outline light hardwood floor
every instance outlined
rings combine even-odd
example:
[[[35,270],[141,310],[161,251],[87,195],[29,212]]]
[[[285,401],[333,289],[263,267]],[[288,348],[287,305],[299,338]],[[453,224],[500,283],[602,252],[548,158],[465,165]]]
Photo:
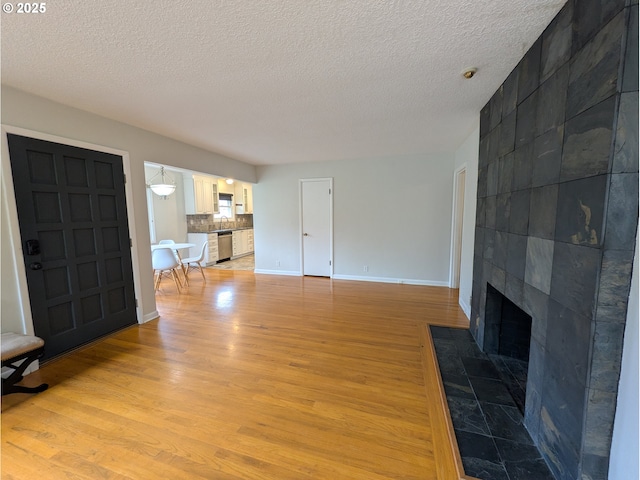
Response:
[[[49,382],[49,390],[36,395],[14,394],[2,398],[2,479],[333,479],[440,479],[434,456],[434,439],[445,438],[435,428],[427,395],[435,385],[424,385],[420,329],[429,322],[460,327],[469,324],[457,304],[457,291],[444,288],[330,280],[325,278],[255,275],[250,272],[206,269],[207,284],[196,274],[181,295],[165,280],[156,296],[161,319],[127,329],[45,365],[26,379],[25,383]]]

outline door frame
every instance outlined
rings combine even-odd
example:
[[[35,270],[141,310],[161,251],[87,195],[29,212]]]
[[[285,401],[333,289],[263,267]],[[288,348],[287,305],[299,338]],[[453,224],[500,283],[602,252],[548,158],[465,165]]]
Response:
[[[304,183],[317,182],[329,182],[330,193],[329,198],[329,255],[330,259],[329,278],[333,278],[334,272],[333,227],[333,200],[334,196],[333,177],[322,177],[320,178],[309,178],[299,179],[299,200],[298,204],[299,210],[299,241],[300,263],[300,276],[304,276],[304,257],[303,226],[303,187]]]
[[[14,134],[41,140],[122,156],[125,179],[131,179],[131,169],[129,153],[122,150],[31,130],[4,124],[0,125],[2,162],[2,185],[4,193],[2,200],[5,204],[8,217],[9,235],[3,241],[7,241],[13,254],[14,268],[18,290],[18,301],[20,305],[24,332],[15,332],[34,335],[34,326],[30,303],[24,262],[18,261],[23,256],[21,234],[19,225],[11,165],[9,154],[7,134]],[[131,252],[134,286],[134,293],[136,300],[136,317],[138,324],[144,323],[141,304],[138,300],[142,295],[140,283],[140,271],[137,250],[136,226],[133,201],[133,190],[131,181],[125,181],[125,196],[127,211],[127,220],[131,242]]]
[[[454,170],[453,181],[452,219],[449,282],[449,288],[459,288],[460,280],[462,238],[464,226],[464,216],[466,185],[466,176],[467,166],[466,163]],[[464,173],[464,183],[462,181]]]

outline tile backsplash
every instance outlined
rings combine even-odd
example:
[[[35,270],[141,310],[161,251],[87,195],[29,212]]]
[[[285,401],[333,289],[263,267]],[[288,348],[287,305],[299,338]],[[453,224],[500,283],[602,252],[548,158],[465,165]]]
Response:
[[[205,233],[216,230],[223,229],[228,229],[249,228],[253,227],[253,214],[239,214],[235,216],[235,220],[226,220],[214,219],[212,214],[194,214],[192,215],[186,215],[187,223],[187,233]]]

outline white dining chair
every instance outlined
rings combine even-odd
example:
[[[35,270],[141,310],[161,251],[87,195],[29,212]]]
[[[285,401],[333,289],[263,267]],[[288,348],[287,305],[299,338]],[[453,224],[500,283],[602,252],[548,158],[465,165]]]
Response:
[[[181,292],[181,287],[179,278],[177,274],[176,269],[183,267],[178,261],[172,249],[168,248],[160,248],[152,251],[152,265],[154,272],[154,278],[155,276],[154,284],[155,290],[158,290],[161,280],[164,275],[171,275],[179,292]]]
[[[199,256],[194,257],[190,257],[182,260],[183,270],[186,278],[191,270],[199,269],[205,283],[206,283],[206,279],[203,271],[202,262],[204,262],[205,253],[208,246],[208,241],[205,241],[202,246],[201,252]]]

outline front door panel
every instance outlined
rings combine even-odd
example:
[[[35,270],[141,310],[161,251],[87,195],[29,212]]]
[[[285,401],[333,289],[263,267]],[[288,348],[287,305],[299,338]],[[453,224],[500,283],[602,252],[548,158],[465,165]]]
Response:
[[[58,355],[113,331],[135,323],[136,319],[133,277],[125,196],[122,160],[120,156],[9,134],[8,139],[28,288],[35,333],[45,340],[45,359]]]

